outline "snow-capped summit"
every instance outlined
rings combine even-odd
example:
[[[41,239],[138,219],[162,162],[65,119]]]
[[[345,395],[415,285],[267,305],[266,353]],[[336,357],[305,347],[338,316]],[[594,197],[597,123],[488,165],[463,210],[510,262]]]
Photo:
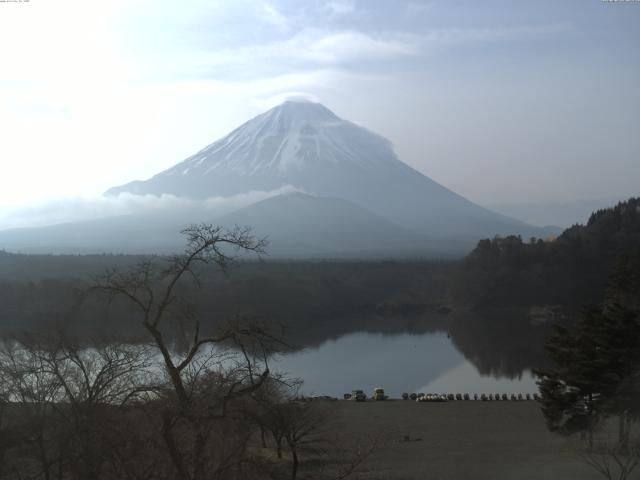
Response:
[[[484,209],[440,185],[399,160],[388,140],[338,116],[321,104],[304,101],[288,101],[248,121],[223,138],[213,143],[185,160],[145,181],[136,181],[108,190],[107,195],[115,195],[123,192],[160,195],[164,193],[193,198],[236,195],[252,191],[271,191],[289,185],[311,194],[351,201],[406,228],[438,236],[462,235],[472,238],[488,235],[511,233],[531,234],[530,227],[520,222]]]
[[[320,122],[331,122],[342,121],[333,112],[321,104],[307,100],[288,100],[256,118],[264,117],[270,122],[277,122],[283,127],[290,127],[297,123]]]
[[[237,175],[253,178],[254,188],[269,188],[273,186],[269,180],[257,178],[264,176],[283,178],[307,168],[313,168],[321,163],[331,163],[350,162],[364,166],[369,163],[396,159],[387,141],[347,121],[341,119],[323,105],[306,101],[288,101],[245,123],[225,137],[212,144],[180,163],[153,178],[149,183],[160,182],[164,185],[171,177],[204,178],[211,186],[220,178],[226,182]],[[199,196],[206,196],[220,193],[242,193],[243,188],[239,185],[237,192],[226,190],[222,192],[208,188],[194,192],[190,187],[186,190]],[[107,192],[111,194],[131,189],[137,193],[138,181]],[[155,190],[147,181],[147,186],[151,186],[151,193],[168,193]]]

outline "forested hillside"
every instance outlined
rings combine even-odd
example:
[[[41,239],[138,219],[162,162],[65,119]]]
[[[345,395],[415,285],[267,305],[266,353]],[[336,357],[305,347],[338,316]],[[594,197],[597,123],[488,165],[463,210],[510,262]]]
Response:
[[[586,225],[575,225],[554,239],[534,239],[524,240],[520,237],[512,236],[482,240],[460,265],[454,284],[454,295],[456,299],[482,308],[536,305],[561,305],[577,307],[584,304],[597,302],[606,284],[609,273],[622,256],[640,251],[640,198],[632,198],[613,207],[593,212]]]

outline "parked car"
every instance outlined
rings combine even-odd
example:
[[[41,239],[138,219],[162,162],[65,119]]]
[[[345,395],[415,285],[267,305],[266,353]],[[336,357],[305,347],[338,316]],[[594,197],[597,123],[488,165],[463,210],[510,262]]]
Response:
[[[353,390],[351,395],[351,399],[356,401],[359,402],[363,402],[367,399],[366,395],[363,390]]]

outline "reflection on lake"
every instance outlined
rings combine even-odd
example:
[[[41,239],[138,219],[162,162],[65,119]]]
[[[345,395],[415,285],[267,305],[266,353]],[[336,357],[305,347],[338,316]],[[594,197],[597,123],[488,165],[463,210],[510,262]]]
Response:
[[[402,392],[467,393],[532,393],[538,390],[530,371],[525,371],[520,377],[513,379],[482,375],[455,347],[445,333],[411,334],[397,334],[389,335],[369,333],[353,333],[325,342],[318,347],[287,355],[274,361],[272,368],[304,379],[303,393],[307,395],[329,395],[338,397],[354,389],[363,389],[369,396],[374,387],[382,387],[392,397],[399,397]]]

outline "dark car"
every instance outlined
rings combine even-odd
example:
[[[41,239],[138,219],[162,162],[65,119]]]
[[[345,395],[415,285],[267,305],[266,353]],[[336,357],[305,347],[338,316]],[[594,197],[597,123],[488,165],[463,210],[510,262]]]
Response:
[[[352,400],[354,400],[358,402],[362,402],[366,401],[367,398],[363,390],[353,390],[351,396]]]

